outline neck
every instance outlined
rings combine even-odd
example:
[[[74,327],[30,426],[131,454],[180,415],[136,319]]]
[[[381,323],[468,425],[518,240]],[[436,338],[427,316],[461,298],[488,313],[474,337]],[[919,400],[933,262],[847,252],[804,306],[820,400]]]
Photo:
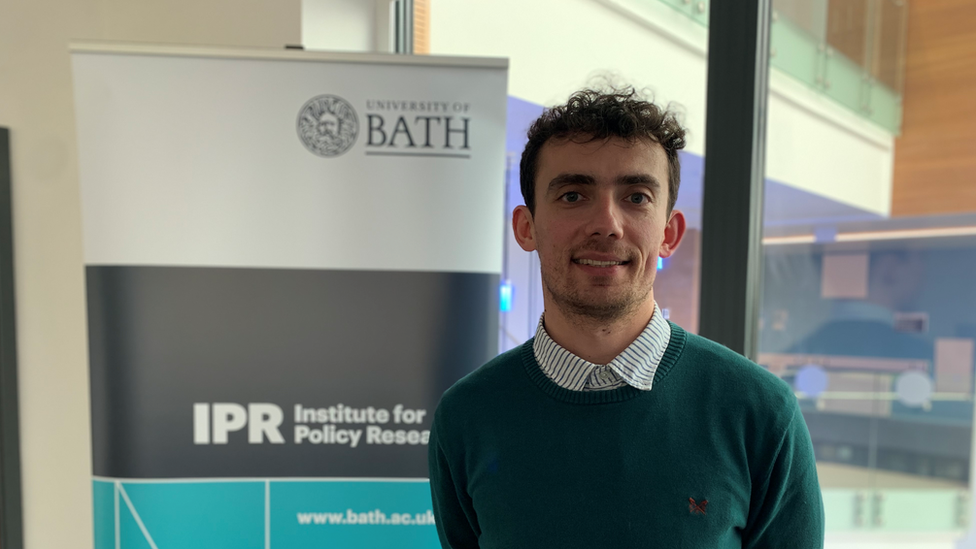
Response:
[[[571,314],[555,306],[549,298],[545,299],[544,325],[547,333],[555,342],[575,355],[595,364],[606,364],[612,361],[638,337],[648,324],[654,312],[654,296],[650,293],[647,300],[621,317],[610,319],[597,319]]]

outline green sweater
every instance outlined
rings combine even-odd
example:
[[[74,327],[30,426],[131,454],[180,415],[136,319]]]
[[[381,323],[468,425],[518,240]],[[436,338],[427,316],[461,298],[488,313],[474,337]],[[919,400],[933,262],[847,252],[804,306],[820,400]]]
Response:
[[[786,383],[731,350],[672,325],[672,336],[649,392],[627,386],[609,391],[579,392],[563,389],[547,378],[534,358],[531,341],[499,356],[455,384],[443,396],[434,416],[429,449],[430,480],[438,534],[444,548],[667,548],[821,548],[823,543],[823,509],[810,437],[792,391]]]

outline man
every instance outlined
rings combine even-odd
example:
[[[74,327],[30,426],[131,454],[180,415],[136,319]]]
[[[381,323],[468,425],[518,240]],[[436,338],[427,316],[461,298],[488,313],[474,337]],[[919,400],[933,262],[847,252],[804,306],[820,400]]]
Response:
[[[545,308],[536,337],[467,375],[444,394],[435,414],[429,450],[431,488],[438,532],[444,548],[755,548],[810,548],[823,546],[823,510],[809,435],[790,387],[776,377],[726,348],[682,330],[664,319],[652,296],[657,260],[674,254],[686,229],[682,212],[673,210],[679,183],[678,150],[684,146],[684,131],[673,116],[629,90],[606,93],[588,90],[574,94],[566,105],[549,110],[532,125],[520,166],[524,204],[513,212],[513,230],[522,249],[539,252]]]

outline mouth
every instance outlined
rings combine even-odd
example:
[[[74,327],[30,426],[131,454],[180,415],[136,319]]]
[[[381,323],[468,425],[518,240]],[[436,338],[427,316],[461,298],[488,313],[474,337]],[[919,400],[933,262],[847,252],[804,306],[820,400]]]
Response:
[[[617,260],[601,260],[582,258],[575,258],[571,261],[576,264],[597,267],[610,267],[629,264],[631,261]]]

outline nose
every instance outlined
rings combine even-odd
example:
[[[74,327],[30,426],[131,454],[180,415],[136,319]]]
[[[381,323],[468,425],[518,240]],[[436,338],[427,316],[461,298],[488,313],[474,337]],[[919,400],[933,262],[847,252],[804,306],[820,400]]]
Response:
[[[621,238],[623,229],[622,220],[622,212],[619,204],[615,197],[608,195],[601,195],[594,200],[588,216],[586,229],[589,236],[594,237],[602,237]]]

